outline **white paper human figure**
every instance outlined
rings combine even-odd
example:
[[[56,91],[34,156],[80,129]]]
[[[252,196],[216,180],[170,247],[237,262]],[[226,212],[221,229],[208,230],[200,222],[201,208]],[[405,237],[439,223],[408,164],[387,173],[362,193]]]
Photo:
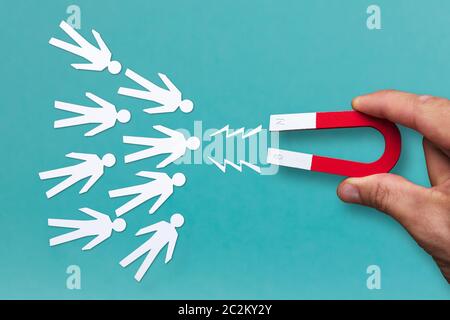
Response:
[[[108,71],[112,74],[116,74],[120,73],[122,66],[118,61],[111,61],[112,55],[109,49],[97,31],[93,30],[92,31],[98,46],[98,48],[91,44],[85,39],[66,22],[62,21],[59,26],[69,36],[79,45],[77,46],[73,45],[55,38],[51,38],[48,42],[52,45],[66,51],[84,58],[90,62],[88,63],[71,64],[72,67],[79,70],[102,71],[108,68]]]
[[[135,174],[138,176],[148,178],[153,180],[144,184],[108,191],[111,198],[133,195],[138,195],[117,209],[115,212],[117,216],[121,216],[147,201],[155,197],[159,197],[150,209],[148,213],[152,214],[171,196],[174,190],[174,186],[180,187],[184,185],[186,181],[186,177],[181,173],[176,173],[171,177],[166,174],[167,173],[142,171]]]
[[[145,137],[123,136],[123,143],[147,146],[152,147],[125,156],[125,163],[128,163],[140,160],[146,158],[162,154],[170,154],[166,158],[157,165],[157,168],[163,168],[184,155],[187,149],[192,150],[197,150],[200,146],[200,140],[196,137],[191,137],[187,139],[185,137],[182,133],[168,128],[161,125],[157,125],[152,128],[168,136],[167,138],[149,138]]]
[[[144,109],[144,111],[150,114],[154,114],[175,112],[178,108],[183,112],[188,113],[193,110],[193,102],[187,99],[183,100],[182,98],[182,94],[168,78],[167,76],[161,73],[157,73],[168,89],[164,89],[158,86],[129,69],[126,69],[125,75],[132,80],[146,89],[147,90],[140,90],[120,87],[118,91],[119,94],[136,98],[155,102],[162,105],[161,106]]]
[[[112,235],[112,231],[121,232],[125,230],[126,226],[125,220],[118,218],[112,221],[109,216],[89,208],[81,208],[80,211],[94,218],[93,220],[77,220],[55,219],[48,219],[48,225],[54,227],[77,229],[68,233],[49,239],[50,246],[54,246],[86,237],[95,236],[92,240],[83,247],[82,250],[89,250],[106,240]]]
[[[178,236],[177,228],[181,227],[184,223],[184,218],[181,214],[177,213],[171,216],[170,222],[162,221],[152,225],[143,228],[136,233],[136,236],[147,234],[151,232],[155,232],[153,236],[121,261],[120,260],[120,265],[125,268],[146,253],[147,255],[135,275],[135,280],[140,281],[150,267],[156,257],[163,248],[167,245],[167,251],[165,259],[166,265],[172,258]]]
[[[95,154],[75,153],[73,152],[66,155],[66,157],[74,159],[83,160],[83,162],[75,165],[62,168],[39,173],[40,179],[44,180],[67,176],[67,178],[46,192],[47,198],[51,198],[52,197],[78,182],[89,177],[88,180],[79,192],[81,194],[87,192],[104,173],[104,167],[111,167],[115,165],[116,161],[114,154],[106,154],[101,158]]]
[[[125,109],[118,111],[114,105],[87,91],[86,96],[88,98],[100,106],[100,108],[83,106],[59,101],[55,101],[55,108],[61,110],[79,114],[79,116],[58,120],[54,122],[54,128],[61,128],[89,124],[100,124],[83,135],[85,136],[93,136],[108,129],[113,127],[118,120],[121,123],[126,123],[130,121],[131,115],[129,111]]]

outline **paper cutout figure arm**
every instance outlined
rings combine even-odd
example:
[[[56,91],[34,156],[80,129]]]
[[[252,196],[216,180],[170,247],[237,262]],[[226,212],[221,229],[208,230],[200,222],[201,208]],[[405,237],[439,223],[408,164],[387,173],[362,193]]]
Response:
[[[84,136],[89,137],[96,135],[112,127],[105,123],[103,123],[85,133]]]
[[[172,190],[168,191],[164,190],[161,194],[157,200],[152,206],[149,211],[150,214],[152,214],[156,212],[159,208],[170,196],[173,192]]]
[[[143,91],[140,91],[146,94],[146,97],[141,99],[149,100],[151,96],[151,92],[155,91],[162,90],[161,88],[145,78],[130,69],[127,69],[125,75],[129,78],[147,90]]]
[[[119,94],[139,99],[153,101],[152,99],[153,97],[151,93],[152,91],[156,91],[160,88],[151,82],[135,72],[128,68],[125,73],[126,76],[138,84],[147,90],[142,90],[120,87],[118,91]]]
[[[165,259],[165,262],[166,264],[171,261],[174,251],[176,244],[176,240],[177,242],[178,235],[177,234],[171,239],[170,239],[168,244],[167,251]]]
[[[141,171],[137,173],[136,176],[143,177],[156,180],[160,178],[163,178],[167,176],[167,174],[159,172]]]
[[[110,234],[100,234],[93,239],[84,246],[82,248],[83,251],[91,250],[93,248],[107,239],[111,236],[111,232]]]
[[[160,222],[153,224],[149,226],[142,228],[134,235],[139,236],[146,234],[157,231],[160,227],[162,223],[163,222]]]
[[[97,156],[93,154],[81,153],[72,152],[70,153],[65,155],[66,157],[78,160],[82,160],[87,161],[92,159],[96,157],[98,157]]]
[[[114,105],[103,99],[89,92],[86,92],[86,97],[100,106],[101,106],[104,108],[108,108],[111,110],[117,111]]]
[[[77,63],[71,64],[72,67],[79,70],[102,71],[108,68],[108,71],[112,74],[118,74],[121,70],[121,64],[117,61],[110,60],[112,56],[111,52],[97,31],[91,30],[99,48],[97,48],[86,40],[66,22],[62,21],[60,24],[60,28],[79,45],[79,47],[65,42],[58,39],[52,38],[49,41],[50,44],[61,49],[84,58],[90,62],[88,63]]]
[[[95,174],[91,176],[79,192],[79,194],[81,194],[85,193],[99,180],[103,173],[102,171],[101,173]]]
[[[122,219],[115,219],[113,222],[108,215],[96,211],[88,208],[81,208],[80,211],[89,215],[95,219],[93,220],[77,220],[55,219],[48,219],[48,225],[54,227],[77,229],[68,233],[49,239],[50,246],[53,246],[76,240],[84,237],[95,236],[91,241],[82,248],[82,250],[89,250],[96,246],[110,237],[113,230],[117,232],[122,232],[126,227],[126,222]]]
[[[96,64],[92,63],[74,63],[70,65],[77,70],[92,71],[97,71],[99,72],[104,70],[104,67],[101,65]]]
[[[169,91],[173,93],[173,95],[178,97],[181,101],[181,93],[178,89],[170,80],[165,74],[159,73],[158,74],[160,78],[169,90]]]
[[[182,156],[178,155],[180,154],[173,153],[159,163],[156,167],[159,169],[164,168],[168,165],[175,161]]]
[[[101,36],[97,31],[93,30],[92,29],[92,34],[93,34],[101,51],[108,52],[110,53],[110,51],[109,49],[101,37]]]
[[[150,267],[156,257],[161,249],[159,248],[152,248],[152,239],[150,239],[128,255],[124,259],[119,262],[122,267],[126,267],[135,261],[142,256],[147,253],[147,255],[144,260],[144,261],[138,269],[134,277],[136,281],[140,282],[147,271]]]
[[[175,130],[173,130],[164,126],[160,125],[157,125],[153,126],[154,129],[170,137],[172,137],[176,135],[182,135],[181,133]]]
[[[80,208],[79,211],[80,211],[92,217],[92,218],[99,219],[103,218],[108,215],[106,215],[104,214],[89,208],[85,207],[84,208]]]
[[[151,114],[160,114],[165,113],[172,112],[176,110],[177,109],[172,106],[174,105],[168,105],[170,106],[165,105],[164,106],[154,107],[143,109],[144,112]],[[168,109],[170,110],[174,110],[172,111],[168,111]]]

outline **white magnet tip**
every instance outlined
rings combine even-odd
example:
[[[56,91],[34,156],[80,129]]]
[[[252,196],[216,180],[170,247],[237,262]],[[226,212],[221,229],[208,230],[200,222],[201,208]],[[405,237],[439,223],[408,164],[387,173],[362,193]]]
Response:
[[[267,158],[267,163],[275,165],[307,170],[311,170],[312,162],[313,155],[304,153],[288,151],[279,149],[269,148]]]
[[[269,131],[284,131],[293,130],[316,129],[316,113],[299,113],[297,114],[289,114],[271,115],[270,120]]]

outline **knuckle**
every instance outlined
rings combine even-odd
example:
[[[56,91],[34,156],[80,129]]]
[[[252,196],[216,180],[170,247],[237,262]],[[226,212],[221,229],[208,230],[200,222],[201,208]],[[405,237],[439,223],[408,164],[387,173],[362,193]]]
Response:
[[[431,96],[418,96],[420,97],[416,98],[414,104],[419,111],[426,112],[434,111],[438,110],[441,112],[445,113],[445,111],[450,110],[450,101],[446,98]]]
[[[433,141],[440,141],[441,146],[446,149],[450,148],[450,136],[444,125],[450,120],[450,100],[445,98],[430,96],[418,96],[411,102],[414,107],[414,111],[411,115],[411,122],[419,131],[427,133],[427,138]],[[442,126],[436,126],[436,123],[442,123]]]
[[[389,189],[382,183],[378,182],[370,193],[369,198],[370,205],[376,208],[381,211],[385,212],[389,209],[389,205],[391,200],[391,193]]]
[[[440,186],[434,187],[430,189],[431,195],[433,202],[439,204],[444,207],[450,212],[450,180],[447,180],[447,181],[441,184]]]
[[[439,106],[445,106],[449,105],[449,100],[445,98],[428,95],[424,95],[420,96],[415,96],[415,102],[416,106],[420,107],[427,106],[434,106],[432,107]]]

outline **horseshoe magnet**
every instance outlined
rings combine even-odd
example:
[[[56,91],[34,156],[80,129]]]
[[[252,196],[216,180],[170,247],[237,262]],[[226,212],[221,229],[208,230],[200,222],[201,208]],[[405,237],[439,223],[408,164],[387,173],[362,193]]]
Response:
[[[271,115],[269,130],[273,132],[299,130],[307,130],[341,128],[371,127],[377,130],[383,135],[385,142],[385,149],[383,154],[377,161],[370,163],[366,163],[320,156],[312,154],[269,148],[267,158],[267,162],[271,164],[282,166],[326,173],[352,177],[359,177],[388,172],[395,166],[399,158],[401,151],[401,136],[398,127],[393,123],[387,120],[373,117],[354,111],[342,111],[340,112],[326,112]]]

